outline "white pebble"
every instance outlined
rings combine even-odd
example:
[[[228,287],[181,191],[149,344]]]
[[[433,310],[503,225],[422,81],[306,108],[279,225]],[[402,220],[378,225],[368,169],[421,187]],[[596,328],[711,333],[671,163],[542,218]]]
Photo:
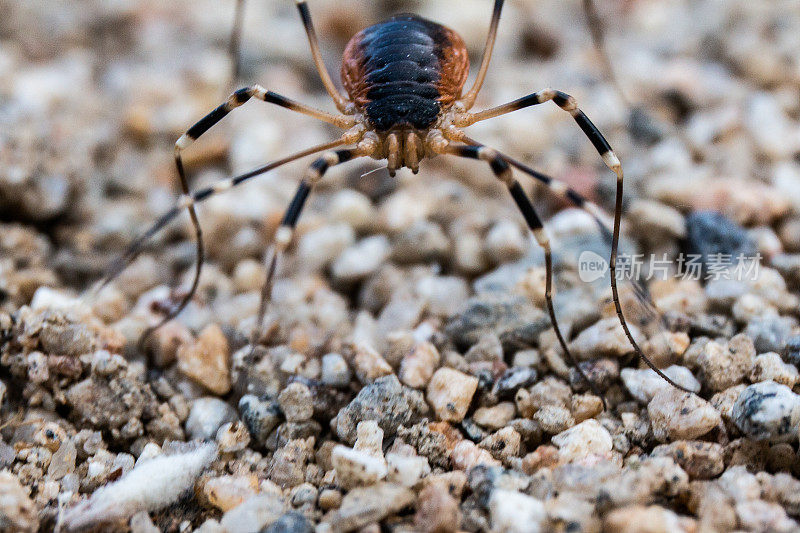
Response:
[[[177,500],[183,493],[191,488],[199,475],[217,456],[216,445],[206,444],[186,453],[159,457],[141,463],[130,472],[117,481],[104,486],[95,491],[90,498],[79,503],[70,509],[64,516],[64,523],[68,529],[78,529],[102,522],[124,519],[140,511],[154,511],[162,508]]]
[[[376,457],[370,453],[341,445],[337,445],[331,452],[331,463],[336,470],[338,482],[344,487],[349,489],[361,485],[368,485],[384,479],[388,472],[386,462],[382,457]]]
[[[656,393],[665,388],[673,387],[651,369],[642,369],[624,368],[621,372],[621,377],[626,387],[632,396],[642,403],[649,403]],[[680,385],[694,392],[699,392],[701,388],[700,384],[694,377],[691,371],[687,368],[678,365],[674,365],[662,370],[668,377]]]
[[[787,386],[778,384],[772,381],[765,381],[748,386],[740,393],[733,407],[731,416],[734,423],[743,433],[756,440],[767,440],[774,443],[796,440],[800,423],[800,396],[794,393]]]
[[[612,437],[609,432],[594,419],[589,419],[575,426],[552,437],[552,443],[559,448],[559,458],[561,462],[570,462],[584,458],[591,455],[597,455],[604,456],[609,454],[613,447]]]
[[[378,268],[389,256],[391,249],[389,239],[383,235],[365,238],[341,253],[332,265],[332,274],[336,279],[347,282],[357,281],[375,272]]]
[[[497,489],[492,492],[489,504],[489,508],[491,519],[492,531],[496,533],[537,533],[541,531],[547,516],[544,504],[539,500],[516,491]]]
[[[352,227],[346,224],[334,224],[323,226],[307,233],[300,239],[298,246],[298,256],[304,269],[315,271],[325,266],[355,242],[355,233]]]
[[[329,209],[330,218],[335,221],[343,222],[357,230],[370,226],[374,221],[376,214],[375,210],[369,198],[361,193],[350,189],[343,189],[335,194],[331,202]]]
[[[707,433],[721,423],[721,414],[707,402],[695,394],[689,394],[670,387],[658,391],[648,405],[648,413],[655,438],[661,442],[680,439],[692,440]]]
[[[486,241],[485,245],[487,254],[497,262],[500,263],[520,258],[524,253],[527,248],[528,238],[523,232],[518,224],[508,221],[500,221],[493,226],[486,235]]]
[[[285,511],[285,504],[274,494],[260,494],[250,498],[238,506],[226,512],[220,521],[221,526],[227,531],[241,533],[257,533],[277,520]]]
[[[425,457],[417,456],[407,456],[396,453],[387,453],[386,458],[388,466],[388,480],[392,482],[409,488],[414,486],[419,480],[431,473],[430,465]]]
[[[749,376],[751,382],[772,381],[793,388],[800,378],[797,368],[793,365],[783,362],[782,358],[776,352],[769,352],[757,356],[755,360]]]
[[[322,375],[321,380],[323,384],[336,387],[346,387],[349,383],[351,379],[351,372],[345,360],[340,354],[334,353],[330,353],[322,356]]]

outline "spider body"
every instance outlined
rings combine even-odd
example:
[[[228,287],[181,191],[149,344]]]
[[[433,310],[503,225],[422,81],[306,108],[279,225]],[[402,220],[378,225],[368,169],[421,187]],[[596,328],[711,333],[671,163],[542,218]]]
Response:
[[[622,205],[623,170],[619,160],[604,137],[569,94],[546,88],[505,104],[470,113],[488,71],[504,0],[496,0],[483,57],[473,85],[463,93],[469,70],[469,60],[463,40],[453,30],[415,15],[400,15],[362,30],[351,39],[344,52],[341,73],[346,96],[336,87],[324,64],[306,0],[296,0],[317,70],[339,113],[318,110],[256,85],[240,89],[186,131],[175,144],[175,159],[183,197],[135,242],[110,269],[103,284],[110,282],[135,258],[150,238],[186,210],[192,219],[197,241],[197,262],[192,287],[177,307],[141,336],[142,341],[152,331],[177,315],[187,304],[197,288],[203,260],[202,231],[194,205],[285,164],[313,154],[320,154],[310,165],[285,213],[266,257],[267,270],[251,346],[257,345],[279,259],[291,243],[297,222],[315,185],[322,179],[329,168],[364,156],[386,161],[390,174],[405,166],[417,173],[420,161],[440,154],[484,161],[496,178],[504,184],[545,255],[546,279],[545,298],[554,331],[564,355],[596,392],[600,394],[574,359],[559,328],[552,297],[553,266],[549,237],[524,188],[512,174],[515,169],[592,215],[611,242],[610,279],[617,315],[626,335],[638,355],[661,377],[677,388],[690,392],[672,381],[644,355],[629,330],[620,305],[615,274]],[[603,211],[562,182],[541,173],[511,157],[470,138],[463,130],[474,123],[551,101],[572,117],[618,180],[613,228],[608,228]],[[338,139],[298,152],[200,190],[190,192],[181,153],[201,135],[252,98],[319,119],[345,130]]]
[[[436,124],[442,111],[450,107],[460,96],[469,71],[469,60],[464,42],[458,34],[448,28],[414,15],[400,15],[362,30],[352,38],[345,49],[342,65],[342,82],[351,100],[377,132],[417,130],[427,130]]]

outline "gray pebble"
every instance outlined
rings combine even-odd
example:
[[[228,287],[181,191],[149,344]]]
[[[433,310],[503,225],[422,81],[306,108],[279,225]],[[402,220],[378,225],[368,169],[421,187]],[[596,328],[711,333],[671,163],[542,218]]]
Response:
[[[302,422],[310,419],[313,415],[313,407],[311,391],[301,383],[295,382],[286,386],[281,392],[278,397],[278,401],[288,422]]]
[[[745,230],[740,226],[722,214],[714,211],[697,211],[688,216],[686,222],[687,229],[686,248],[686,254],[696,254],[701,257],[700,261],[705,271],[709,266],[715,254],[726,254],[732,256],[734,266],[739,253],[748,258],[756,254],[756,247]]]
[[[534,368],[524,367],[516,367],[507,370],[493,386],[492,393],[500,399],[504,399],[513,398],[519,388],[527,387],[533,385],[536,381],[538,376],[537,372]]]
[[[783,359],[788,363],[800,368],[800,335],[793,335],[787,339],[785,348],[782,352],[783,354]]]
[[[485,333],[493,333],[498,336],[505,350],[511,351],[515,348],[528,347],[535,344],[540,333],[550,327],[550,320],[543,311],[534,307],[524,298],[504,293],[486,293],[467,300],[466,308],[450,320],[446,327],[446,333],[461,347],[465,349],[475,344]]]
[[[784,317],[766,314],[767,315],[751,319],[748,324],[745,333],[752,338],[756,349],[758,353],[769,352],[782,352],[786,347],[787,341],[796,323],[796,321],[790,317]]]
[[[281,516],[278,520],[274,522],[268,527],[262,530],[262,533],[313,533],[314,530],[311,524],[300,512],[292,511]]]
[[[430,221],[422,220],[416,222],[402,232],[395,243],[392,252],[392,257],[398,264],[428,263],[445,260],[450,250],[451,245],[449,240],[439,225]]]
[[[337,419],[337,435],[351,446],[355,441],[358,422],[369,420],[376,420],[387,438],[393,437],[399,426],[406,425],[413,420],[418,412],[425,406],[422,394],[418,391],[402,386],[397,377],[393,374],[380,378],[365,386],[349,404],[340,410]]]
[[[281,421],[282,417],[281,409],[276,401],[266,400],[262,400],[253,395],[244,395],[240,400],[238,406],[241,418],[247,427],[251,436],[260,446],[264,446],[269,436]]]

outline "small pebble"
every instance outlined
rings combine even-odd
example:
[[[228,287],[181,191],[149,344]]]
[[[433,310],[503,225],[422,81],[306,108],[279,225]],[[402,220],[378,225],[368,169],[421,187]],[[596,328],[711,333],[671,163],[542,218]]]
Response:
[[[770,351],[779,353],[785,350],[788,339],[797,325],[797,321],[792,317],[777,316],[769,314],[753,318],[748,322],[745,332],[753,341],[755,348],[759,353],[770,352]]]
[[[795,366],[785,363],[777,353],[773,352],[770,352],[756,356],[749,377],[750,381],[754,383],[764,381],[773,381],[791,388],[800,380],[800,374]]]
[[[400,365],[399,376],[402,383],[413,388],[421,389],[427,386],[441,358],[439,352],[435,346],[428,342],[423,342],[416,345],[402,360]]]
[[[501,461],[505,461],[520,454],[521,444],[521,436],[513,427],[507,426],[488,436],[479,443],[479,446],[487,450],[497,459]]]
[[[492,493],[489,502],[489,511],[493,531],[508,533],[537,533],[544,530],[547,515],[544,504],[539,500],[516,491],[496,489]]]
[[[478,385],[478,379],[451,368],[441,368],[436,371],[428,384],[426,398],[428,402],[433,408],[439,420],[454,422],[460,422],[465,416]]]
[[[614,510],[604,520],[605,530],[621,533],[637,533],[643,531],[642,527],[646,527],[646,531],[654,533],[661,533],[689,531],[680,518],[675,512],[656,505],[648,506],[635,505]]]
[[[202,485],[202,490],[205,497],[211,505],[224,512],[234,508],[253,496],[258,492],[258,480],[256,476],[252,475],[226,475],[209,479]]]
[[[281,423],[282,417],[282,413],[280,407],[276,401],[262,400],[253,395],[244,395],[240,400],[238,405],[240,417],[247,427],[251,436],[259,446],[264,446],[268,438],[275,428]]]
[[[391,251],[390,243],[387,237],[383,235],[379,235],[366,238],[349,247],[340,254],[332,264],[331,272],[335,280],[344,283],[352,283],[363,279],[376,271],[389,256]]]
[[[295,382],[286,386],[281,392],[278,397],[278,402],[288,422],[302,422],[310,419],[313,414],[313,408],[311,391],[305,385]]]
[[[325,515],[322,521],[329,524],[334,531],[350,531],[357,530],[368,524],[380,522],[383,518],[391,515],[413,503],[415,499],[414,493],[405,487],[385,482],[381,482],[371,486],[353,489],[344,497],[339,508]]]
[[[306,233],[299,240],[297,253],[305,269],[316,270],[322,268],[331,262],[355,242],[355,233],[352,227],[346,224],[330,224]]]
[[[364,451],[352,449],[338,444],[331,452],[331,461],[337,473],[337,479],[341,486],[347,489],[351,489],[363,485],[370,485],[384,479],[388,473],[387,464],[383,457],[377,457],[370,453]]]
[[[528,244],[527,235],[523,231],[518,224],[508,221],[500,221],[490,228],[485,239],[485,251],[487,256],[492,258],[498,263],[503,263],[520,258],[526,251]]]
[[[651,369],[639,369],[625,368],[621,370],[620,375],[626,387],[632,396],[643,403],[648,403],[658,391],[672,386],[659,376]],[[684,367],[674,365],[662,370],[667,376],[680,385],[694,392],[699,392],[701,388],[700,384],[694,377],[690,370]]]
[[[800,422],[800,396],[794,393],[786,386],[770,381],[765,381],[748,386],[740,393],[732,409],[731,418],[735,425],[746,435],[757,440],[767,440],[771,442],[785,442],[797,439]]]
[[[355,353],[353,361],[354,370],[357,376],[362,383],[368,383],[384,376],[387,376],[393,373],[393,369],[388,363],[375,349],[368,345],[360,342],[355,348]]]
[[[477,424],[485,428],[492,430],[497,430],[506,426],[514,417],[516,409],[514,403],[508,402],[502,402],[494,406],[477,408],[471,419]]]
[[[229,392],[231,385],[230,378],[229,359],[230,355],[228,343],[220,327],[212,324],[203,329],[195,342],[190,344],[181,346],[177,353],[178,369],[184,374],[217,395],[223,395]]]
[[[537,371],[533,368],[516,366],[516,357],[515,359],[515,367],[507,370],[496,382],[492,390],[493,394],[497,395],[501,399],[513,398],[519,388],[527,387],[533,385],[537,380],[538,376]]]
[[[351,372],[346,362],[342,356],[337,353],[330,353],[323,356],[321,360],[322,366],[321,373],[321,380],[323,384],[335,387],[345,387],[350,383],[351,377]]]
[[[401,425],[408,425],[415,417],[423,406],[423,401],[419,392],[403,387],[396,376],[392,374],[378,379],[364,386],[350,403],[339,411],[337,418],[336,430],[340,439],[347,443],[354,443],[357,435],[357,423],[367,420],[376,420],[387,438],[393,437]]]
[[[360,230],[371,225],[375,217],[375,210],[369,198],[363,194],[349,188],[345,188],[336,192],[331,201],[330,208],[330,215],[332,220],[343,222],[352,227],[356,230]]]
[[[682,439],[690,440],[704,435],[721,423],[720,413],[713,408],[709,403],[694,394],[686,393],[670,387],[657,392],[648,404],[647,410],[652,426],[653,435],[659,442],[665,442],[669,439],[673,440]]]
[[[242,423],[237,421],[232,423],[226,423],[219,428],[216,435],[216,439],[221,453],[225,453],[238,452],[244,450],[250,442],[250,435],[246,426]]]
[[[756,253],[755,244],[744,229],[721,213],[712,211],[697,211],[690,214],[686,220],[687,233],[686,242],[686,253],[699,255],[704,272],[708,271],[712,262],[717,254],[724,254],[735,259],[740,253],[745,257],[753,257]]]
[[[720,444],[711,442],[679,440],[671,443],[657,446],[653,449],[652,456],[669,456],[693,479],[712,479],[721,474],[725,467],[723,448]]]
[[[465,307],[447,323],[445,331],[459,347],[467,349],[477,343],[484,334],[489,333],[496,335],[503,345],[504,349],[512,347],[519,350],[520,345],[536,345],[540,333],[550,328],[549,319],[544,311],[533,306],[524,298],[503,292],[485,293],[472,298],[465,303]]]
[[[206,440],[214,437],[221,426],[225,424],[236,420],[236,410],[227,403],[215,397],[204,397],[198,399],[193,402],[187,419],[185,423],[185,428],[190,438],[200,440]]]
[[[452,461],[453,467],[461,470],[468,471],[472,468],[478,465],[499,466],[500,462],[494,458],[490,452],[479,447],[471,441],[465,439],[456,444],[452,451]]]
[[[414,523],[416,530],[423,532],[455,533],[460,522],[461,514],[459,508],[458,501],[453,497],[445,484],[440,482],[432,482],[420,491],[417,502]]]
[[[552,437],[551,442],[559,448],[559,460],[564,463],[576,461],[591,455],[608,456],[613,446],[611,434],[593,418],[583,422]]]
[[[734,337],[728,342],[723,344],[713,341],[706,343],[697,361],[702,371],[703,380],[712,391],[722,391],[742,381],[749,373],[756,355],[756,349],[748,336],[741,334]]]
[[[314,533],[314,529],[312,525],[306,517],[300,513],[295,511],[291,511],[283,515],[264,530],[264,533]]]
[[[409,488],[413,487],[422,479],[431,473],[431,469],[426,458],[416,455],[406,455],[399,453],[387,453],[386,458],[388,469],[388,480],[392,482]]]
[[[623,330],[618,318],[614,317],[604,319],[584,330],[568,345],[573,356],[581,360],[609,357],[618,358],[633,352],[633,349]],[[634,325],[629,325],[634,338],[638,338],[639,334]]]
[[[259,494],[248,499],[241,504],[227,511],[220,520],[220,525],[227,531],[234,531],[244,533],[257,533],[278,520],[283,514],[285,510],[285,503],[278,497],[271,494]]]
[[[538,423],[544,432],[552,435],[560,433],[575,425],[575,420],[568,408],[558,405],[545,405],[533,415],[533,419]]]
[[[0,525],[10,531],[33,532],[39,529],[39,518],[36,512],[36,507],[15,475],[7,471],[2,471],[0,475]]]

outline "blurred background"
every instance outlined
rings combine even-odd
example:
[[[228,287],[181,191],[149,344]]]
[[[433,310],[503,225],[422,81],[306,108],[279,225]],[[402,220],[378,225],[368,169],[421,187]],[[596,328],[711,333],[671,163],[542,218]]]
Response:
[[[795,2],[616,0],[598,2],[598,13],[605,26],[608,52],[627,103],[612,83],[592,42],[581,1],[508,1],[489,76],[476,108],[496,105],[548,86],[572,93],[614,146],[626,170],[630,235],[651,249],[674,254],[686,234],[685,215],[700,209],[717,209],[749,234],[768,258],[800,250],[800,6]],[[229,93],[231,64],[226,54],[235,1],[2,0],[0,8],[0,156],[0,305],[8,311],[27,303],[41,284],[79,290],[100,278],[106,265],[174,201],[178,188],[172,157],[174,140]],[[296,261],[322,273],[340,251],[361,237],[386,233],[394,243],[418,243],[393,254],[397,264],[434,263],[438,269],[472,278],[527,254],[531,246],[520,218],[486,169],[471,162],[439,158],[426,164],[418,177],[402,171],[395,180],[376,170],[382,163],[362,161],[331,171],[302,219]],[[235,273],[258,271],[257,265],[306,161],[281,169],[204,204],[200,210],[209,245],[209,288],[200,299],[253,289]],[[548,104],[471,127],[472,136],[567,182],[608,208],[614,183],[589,143],[565,113]],[[194,187],[206,184],[327,139],[337,132],[311,119],[255,101],[234,112],[186,153]],[[293,1],[251,0],[247,5],[242,47],[244,69],[237,86],[255,83],[322,109],[334,110],[317,77]],[[361,28],[401,11],[413,11],[452,27],[466,39],[474,65],[478,64],[491,13],[490,0],[384,1],[310,1],[326,63],[337,82],[340,57],[347,40]],[[191,267],[194,246],[185,220],[160,233],[152,247],[120,281],[127,300],[106,319],[121,319],[147,288],[175,284]],[[549,216],[566,206],[535,188],[539,205]],[[196,327],[211,319],[200,303],[186,319]],[[573,218],[552,221],[552,233],[569,232]],[[322,230],[322,236],[303,245],[303,235]]]
[[[133,240],[175,203],[179,189],[173,158],[174,143],[190,126],[223,101],[233,88],[228,45],[236,0],[0,0],[0,423],[0,467],[12,469],[34,500],[45,531],[60,511],[132,466],[147,442],[183,441],[201,435],[190,428],[188,404],[200,420],[212,407],[195,400],[213,393],[220,425],[244,392],[275,398],[289,379],[323,381],[322,408],[307,435],[327,438],[331,420],[365,383],[414,359],[429,359],[429,375],[412,386],[424,389],[439,362],[480,377],[480,402],[498,403],[498,384],[514,399],[532,382],[556,423],[523,424],[524,452],[532,473],[555,457],[548,440],[579,420],[599,416],[615,460],[635,477],[620,478],[620,495],[606,486],[607,466],[588,458],[584,470],[564,470],[547,510],[564,523],[584,514],[585,531],[598,531],[597,516],[624,502],[665,504],[684,514],[700,505],[698,531],[734,530],[734,499],[777,498],[797,517],[795,485],[779,490],[739,470],[707,498],[694,480],[716,478],[726,465],[800,475],[796,451],[795,395],[787,391],[739,394],[745,381],[780,380],[797,390],[800,334],[800,8],[798,0],[596,0],[617,85],[595,46],[581,0],[507,0],[490,72],[475,109],[495,106],[550,86],[573,95],[614,147],[625,168],[625,245],[664,258],[675,275],[680,252],[762,254],[762,268],[757,278],[713,281],[667,279],[648,288],[675,332],[666,348],[644,347],[659,366],[685,365],[678,369],[715,406],[653,400],[653,380],[631,368],[641,364],[618,329],[606,279],[589,286],[575,269],[581,252],[606,248],[592,220],[523,177],[557,249],[556,310],[571,348],[608,402],[608,412],[563,359],[544,307],[544,259],[507,192],[482,162],[440,157],[390,179],[382,161],[359,160],[334,168],[316,188],[277,276],[261,349],[254,360],[247,348],[265,272],[261,259],[310,159],[282,167],[203,203],[198,210],[208,245],[200,289],[177,320],[158,331],[142,353],[135,341],[180,301],[195,269],[193,232],[185,215],[155,236],[138,259],[70,321],[49,309],[74,304]],[[612,212],[615,179],[569,115],[550,103],[469,127],[470,136],[560,179]],[[198,188],[336,137],[335,128],[255,99],[230,114],[184,153],[192,187]],[[235,86],[256,84],[329,112],[335,109],[318,78],[295,4],[292,0],[248,0],[242,39],[243,71]],[[449,26],[465,38],[475,69],[480,60],[492,10],[492,0],[308,0],[327,65],[338,83],[341,54],[348,40],[361,29],[398,12],[412,11]],[[275,403],[263,403],[269,429],[231,462],[226,453],[214,469],[266,477],[269,461],[306,465],[306,456],[270,454],[285,442]],[[70,478],[56,457],[26,449],[41,421],[61,420],[79,446],[78,467]],[[674,456],[693,476],[678,471],[627,460],[662,441],[706,435],[715,448],[675,443]],[[749,506],[738,507],[740,530],[797,530],[779,505]],[[219,512],[190,497],[154,518],[165,531],[182,531]],[[464,500],[465,530],[487,530],[479,508],[477,492]],[[663,426],[668,413],[692,433],[648,434],[655,404]],[[563,486],[587,487],[601,479],[586,500],[561,499]],[[393,394],[390,417],[412,411],[407,397]],[[483,444],[483,430],[473,422],[459,425],[467,438]],[[738,438],[745,432],[761,440],[774,429],[777,445]],[[63,479],[43,482],[45,458]],[[513,447],[494,440],[486,447],[503,455]],[[625,516],[634,526],[651,520],[637,511]],[[500,510],[517,518],[517,498]],[[324,366],[321,355],[336,353],[336,364]],[[636,326],[645,315],[635,310],[627,315]],[[522,418],[534,417],[532,408],[517,406]]]

